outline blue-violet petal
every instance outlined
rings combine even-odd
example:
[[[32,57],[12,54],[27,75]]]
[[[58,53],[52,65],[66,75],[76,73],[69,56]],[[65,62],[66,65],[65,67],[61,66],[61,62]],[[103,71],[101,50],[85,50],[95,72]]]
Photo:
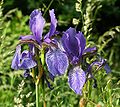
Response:
[[[64,74],[68,67],[68,59],[65,53],[64,53],[59,49],[49,49],[49,50],[46,54],[46,63],[49,71],[53,76],[60,75]]]
[[[11,68],[17,70],[20,68],[20,64],[21,54],[21,46],[19,44],[16,48],[16,52],[15,53],[12,61]]]
[[[40,43],[42,38],[43,29],[45,25],[45,20],[42,16],[42,14],[40,10],[38,13],[38,10],[34,10],[31,14],[30,17],[31,15],[30,19],[30,23],[29,21],[31,31],[32,31],[34,37],[35,35],[36,42],[37,40],[39,44]]]
[[[84,85],[86,80],[86,76],[84,71],[78,66],[74,68],[69,71],[68,80],[69,85],[72,90],[73,88],[73,90],[76,94],[80,94],[81,96],[82,92],[82,89]]]
[[[35,61],[30,58],[24,58],[23,60],[22,58],[21,67],[19,68],[24,69],[29,69],[35,67],[37,64]]]
[[[45,38],[49,38],[53,35],[54,35],[55,32],[56,34],[57,21],[57,20],[54,13],[54,9],[53,9],[49,11],[51,22],[50,28],[49,32],[45,35]]]

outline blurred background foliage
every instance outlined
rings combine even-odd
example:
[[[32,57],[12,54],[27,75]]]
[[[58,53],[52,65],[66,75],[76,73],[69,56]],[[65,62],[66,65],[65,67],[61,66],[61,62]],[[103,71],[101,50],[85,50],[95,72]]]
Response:
[[[38,8],[43,11],[46,21],[49,22],[49,17],[48,10],[54,8],[56,16],[58,20],[58,25],[57,29],[60,31],[64,31],[70,27],[75,27],[79,30],[83,32],[87,40],[87,46],[97,46],[99,54],[105,58],[106,58],[112,70],[110,74],[106,75],[104,70],[99,71],[97,75],[94,76],[97,78],[98,87],[94,89],[92,86],[92,80],[88,81],[84,88],[86,90],[87,88],[85,99],[81,96],[75,94],[69,87],[67,83],[67,79],[66,75],[61,77],[57,77],[53,83],[52,83],[55,88],[51,90],[47,87],[45,91],[46,93],[46,97],[47,107],[76,107],[85,102],[87,102],[86,107],[119,107],[120,103],[120,62],[119,64],[120,58],[120,23],[120,0],[5,0],[0,2],[0,107],[35,107],[35,99],[34,84],[31,78],[26,78],[26,80],[23,76],[23,71],[13,71],[10,66],[11,66],[11,60],[12,60],[16,45],[17,45],[19,36],[24,35],[30,34],[29,23],[29,16],[31,12],[34,9]],[[45,33],[48,28],[46,24]],[[40,101],[42,101],[42,95],[41,97]]]

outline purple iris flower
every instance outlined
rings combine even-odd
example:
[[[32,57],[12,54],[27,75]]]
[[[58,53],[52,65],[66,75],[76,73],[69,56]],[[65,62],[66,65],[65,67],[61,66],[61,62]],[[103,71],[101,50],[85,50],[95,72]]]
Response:
[[[63,47],[70,61],[70,62],[73,66],[73,68],[69,71],[68,80],[68,81],[70,88],[74,90],[76,94],[82,94],[82,89],[85,83],[86,79],[85,73],[79,66],[75,66],[79,63],[83,53],[86,45],[86,41],[83,34],[81,33],[83,32],[79,32],[77,33],[75,28],[71,28],[71,27],[65,32],[64,33],[62,37],[62,41]]]
[[[31,39],[38,42],[40,46],[43,43],[41,42],[46,42],[48,44],[51,42],[55,44],[56,46],[56,43],[52,39],[51,37],[56,34],[57,34],[56,28],[57,26],[57,20],[54,13],[54,9],[53,9],[49,11],[51,21],[50,28],[48,33],[42,37],[43,29],[45,25],[45,20],[42,15],[41,11],[37,10],[35,10],[31,13],[30,18],[29,24],[30,26],[31,32],[32,30],[32,35],[22,36],[19,38],[22,40],[31,40]],[[57,47],[56,48],[51,46],[50,46],[47,53],[46,54],[46,63],[49,71],[53,76],[60,75],[64,74],[67,69],[68,65],[68,59],[65,53]]]
[[[16,70],[21,69],[27,70],[28,69],[35,67],[37,65],[35,61],[34,61],[30,52],[26,50],[21,53],[21,47],[19,44],[16,48],[16,52],[15,53],[12,61],[11,68]]]
[[[55,33],[56,35],[57,20],[54,13],[54,9],[53,9],[49,11],[51,22],[50,29],[48,33],[42,38],[43,30],[43,29],[45,25],[45,20],[42,15],[41,11],[40,11],[37,9],[33,11],[30,16],[29,27],[30,25],[30,30],[32,31],[32,35],[21,36],[20,39],[23,40],[30,40],[31,39],[37,41],[40,45],[42,41],[43,38],[43,42],[44,41],[48,43],[52,42],[51,41],[51,35],[52,37]]]
[[[76,94],[82,94],[82,89],[86,81],[86,74],[82,69],[81,67],[80,69],[79,63],[82,63],[82,58],[86,53],[90,53],[96,50],[96,47],[89,48],[85,48],[86,46],[86,39],[85,39],[83,34],[81,33],[83,32],[78,31],[80,32],[76,32],[76,29],[75,28],[71,28],[71,27],[66,31],[65,31],[63,35],[61,40],[63,45],[63,47],[70,61],[71,66],[72,64],[72,68],[69,72],[68,79],[68,81],[70,88],[74,90]]]

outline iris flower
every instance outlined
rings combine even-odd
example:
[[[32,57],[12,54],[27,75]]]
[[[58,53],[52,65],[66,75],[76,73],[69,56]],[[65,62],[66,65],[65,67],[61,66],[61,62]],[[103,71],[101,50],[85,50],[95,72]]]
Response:
[[[79,66],[82,66],[83,59],[86,54],[87,56],[87,53],[94,53],[92,52],[96,51],[96,47],[88,48],[86,48],[86,40],[84,36],[81,31],[77,32],[76,33],[76,29],[70,27],[69,29],[65,31],[63,35],[61,40],[62,40],[63,47],[69,59],[70,63],[72,66],[69,72],[68,77],[68,81],[69,85],[73,91],[76,91],[74,92],[81,95],[82,93],[82,89],[86,81],[86,77],[87,73],[90,73],[85,71]],[[98,64],[100,68],[101,67],[102,67],[104,62],[102,59],[101,61],[93,62],[93,64],[87,69],[89,69],[93,68],[91,66],[95,64]],[[107,70],[108,71],[109,69],[107,65],[105,65],[105,67]]]
[[[42,16],[42,15],[41,11],[40,11],[36,9],[36,10],[33,11],[30,16],[30,22],[29,20],[30,29],[32,32],[32,34],[31,35],[21,36],[20,39],[21,41],[26,40],[34,40],[36,42],[40,45],[41,45],[42,39],[43,27],[44,29],[45,24],[45,20]],[[36,53],[32,51],[34,51],[34,45],[32,44],[29,45],[31,51],[33,52],[29,51],[26,50],[21,53],[21,46],[19,45],[16,47],[16,51],[12,61],[11,69],[12,68],[16,70],[21,69],[26,69],[24,70],[29,69],[35,67],[37,65],[35,61],[33,59],[33,55]],[[57,21],[55,17],[54,10],[55,9],[50,10],[50,13],[51,23],[49,32],[44,36],[44,41],[49,42],[50,42],[50,38],[53,34],[54,36],[54,34],[56,30],[57,22]]]
[[[45,37],[42,37],[43,31],[44,25],[45,27],[45,22],[46,22],[42,15],[41,11],[40,11],[37,9],[33,11],[30,16],[30,19],[29,23],[30,29],[32,33],[31,35],[21,36],[20,39],[23,40],[33,40],[37,41],[41,46],[42,41],[44,41],[48,43],[52,41],[51,40],[50,38],[57,33],[56,30],[57,24],[57,20],[54,13],[54,9],[53,9],[49,11],[51,22],[49,32],[45,35],[43,36]]]
[[[71,28],[71,27],[66,31],[65,31],[62,37],[62,41],[63,47],[68,57],[71,64],[73,65],[70,71],[69,72],[68,77],[68,81],[69,85],[71,88],[72,89],[78,94],[82,94],[82,89],[85,83],[86,79],[86,75],[85,73],[79,65],[78,65],[81,59],[85,49],[86,43],[86,41],[83,34],[81,33],[83,32],[79,32],[77,33],[75,28]]]
[[[51,37],[56,34],[57,34],[56,28],[57,26],[57,20],[54,13],[54,9],[53,9],[49,11],[51,22],[49,32],[45,35],[43,37],[42,33],[43,35],[43,29],[45,25],[45,20],[42,15],[41,11],[40,11],[37,9],[33,11],[30,16],[30,19],[29,23],[30,29],[32,33],[31,35],[21,36],[20,39],[21,41],[25,41],[32,40],[36,43],[41,46],[42,49],[42,43],[44,42],[48,44],[49,44],[53,41]],[[48,70],[53,76],[60,75],[64,74],[68,67],[68,59],[65,53],[56,46],[54,47],[50,45],[47,49],[48,49],[48,52],[46,54],[46,62],[48,69]],[[11,68],[18,70],[16,69],[22,69],[20,68],[26,69],[31,68],[35,66],[36,66],[36,65],[35,61],[32,60],[32,58],[30,58],[34,63],[34,65],[32,66],[30,65],[29,67],[29,62],[26,62],[27,67],[22,67],[20,64],[20,60],[25,60],[21,57],[19,57],[19,62],[18,59],[17,60],[18,56],[18,55],[22,55],[24,53],[20,54],[20,50],[21,50],[20,46],[16,48],[16,52],[13,59]],[[30,48],[33,48],[30,50],[33,50],[34,46],[33,44],[30,44]],[[31,52],[34,53],[35,55],[35,52]],[[29,53],[31,54],[30,51]],[[54,45],[56,45],[55,43]],[[27,73],[28,75],[28,72]]]

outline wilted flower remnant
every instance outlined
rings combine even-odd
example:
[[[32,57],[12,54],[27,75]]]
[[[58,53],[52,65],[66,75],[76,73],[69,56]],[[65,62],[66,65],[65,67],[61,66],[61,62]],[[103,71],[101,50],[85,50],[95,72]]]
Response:
[[[45,25],[45,20],[42,15],[41,11],[37,10],[34,10],[31,14],[29,23],[32,34],[20,37],[20,42],[16,48],[16,50],[15,54],[13,58],[11,67],[16,70],[21,69],[25,70],[24,76],[26,77],[30,75],[34,78],[35,82],[39,82],[39,81],[43,76],[44,78],[48,84],[49,87],[50,85],[48,79],[48,74],[52,76],[53,79],[56,76],[62,75],[66,72],[68,72],[68,83],[71,89],[77,94],[82,94],[82,89],[87,80],[88,76],[90,76],[95,80],[94,76],[92,72],[92,66],[97,66],[97,70],[103,67],[103,65],[107,73],[111,71],[109,67],[106,63],[106,60],[98,58],[98,61],[97,59],[91,64],[89,64],[85,59],[90,57],[88,56],[92,56],[96,55],[97,51],[96,47],[91,47],[87,48],[86,44],[86,40],[82,32],[77,32],[75,28],[71,28],[71,27],[67,30],[63,32],[62,31],[62,37],[57,39],[57,35],[61,35],[60,34],[56,29],[57,25],[57,20],[54,13],[54,9],[53,9],[49,11],[51,22],[49,31],[47,34],[43,35],[43,29]],[[24,46],[25,43],[30,48],[27,50],[22,51],[21,46]],[[47,68],[49,72],[45,72],[46,68]]]

